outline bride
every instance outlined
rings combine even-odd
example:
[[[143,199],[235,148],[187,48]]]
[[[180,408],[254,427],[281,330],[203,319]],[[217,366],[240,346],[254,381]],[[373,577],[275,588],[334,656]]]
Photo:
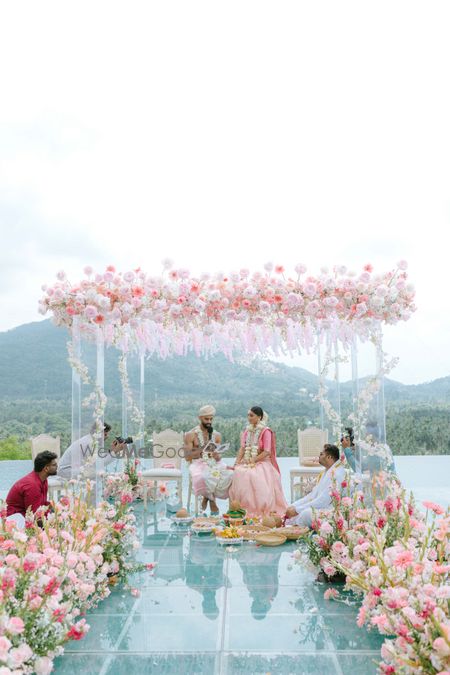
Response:
[[[282,491],[280,471],[276,458],[276,444],[274,432],[267,426],[268,416],[260,407],[256,406],[250,409],[248,413],[248,424],[241,437],[241,446],[235,463],[233,480],[229,493],[230,501],[238,501],[242,507],[246,509],[249,515],[259,516],[268,515],[273,512],[281,516],[285,514],[287,505]]]

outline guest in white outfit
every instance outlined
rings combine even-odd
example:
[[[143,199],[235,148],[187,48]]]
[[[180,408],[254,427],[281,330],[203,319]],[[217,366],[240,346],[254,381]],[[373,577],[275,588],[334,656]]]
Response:
[[[298,525],[311,527],[313,518],[313,509],[330,509],[332,504],[330,492],[333,487],[334,481],[339,489],[346,476],[346,471],[340,459],[340,451],[336,445],[325,444],[323,449],[319,456],[319,463],[325,467],[325,471],[321,475],[318,482],[311,492],[289,506],[286,512],[286,525]]]
[[[94,423],[90,433],[75,441],[68,447],[58,462],[58,476],[65,480],[84,478],[94,479],[96,471],[95,461],[98,453],[95,449],[93,436],[95,429]],[[119,458],[119,454],[124,448],[126,444],[120,443],[117,439],[112,442],[110,451],[103,450],[104,463],[106,465]],[[111,429],[111,426],[105,422],[104,425],[104,440],[105,442]]]

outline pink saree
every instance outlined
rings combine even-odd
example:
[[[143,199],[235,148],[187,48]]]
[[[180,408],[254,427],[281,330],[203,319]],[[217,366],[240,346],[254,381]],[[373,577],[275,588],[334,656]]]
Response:
[[[270,456],[258,462],[252,467],[245,464],[236,464],[234,472],[233,480],[229,493],[230,500],[237,500],[249,515],[258,516],[269,515],[272,511],[281,516],[286,512],[287,504],[282,491],[280,471],[276,457],[276,444],[275,435],[270,428],[266,428],[259,437],[258,446],[259,451],[265,450],[270,452]],[[245,447],[247,431],[242,434],[241,447]]]

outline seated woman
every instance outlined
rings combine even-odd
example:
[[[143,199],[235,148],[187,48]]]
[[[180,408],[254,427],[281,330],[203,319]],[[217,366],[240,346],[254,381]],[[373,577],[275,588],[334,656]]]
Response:
[[[276,458],[276,444],[274,432],[267,426],[268,415],[259,407],[255,406],[248,411],[248,425],[241,437],[241,446],[236,460],[233,480],[229,493],[230,500],[239,502],[249,515],[257,516],[268,515],[273,512],[282,517],[285,513],[287,504],[282,491],[280,471]]]

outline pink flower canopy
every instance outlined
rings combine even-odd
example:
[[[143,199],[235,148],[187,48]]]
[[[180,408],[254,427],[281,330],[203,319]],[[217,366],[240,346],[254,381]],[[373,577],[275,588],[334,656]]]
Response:
[[[73,284],[62,271],[58,273],[56,284],[43,287],[44,295],[38,304],[41,314],[52,312],[54,324],[78,328],[83,336],[94,337],[101,329],[106,344],[112,344],[124,350],[137,350],[142,354],[156,354],[161,357],[193,351],[199,355],[223,352],[231,359],[234,351],[264,354],[281,350],[300,351],[313,349],[319,332],[323,330],[345,345],[349,344],[355,335],[365,340],[379,330],[382,324],[392,324],[408,320],[414,311],[414,289],[407,279],[407,263],[401,260],[393,270],[380,274],[374,273],[372,266],[367,264],[359,274],[349,274],[344,266],[337,266],[316,276],[309,275],[303,265],[297,265],[292,276],[281,266],[266,265],[264,271],[251,273],[247,268],[228,274],[219,273],[193,276],[186,269],[171,269],[168,263],[160,276],[152,276],[139,269],[122,273],[109,265],[102,274],[85,267],[85,278]]]

